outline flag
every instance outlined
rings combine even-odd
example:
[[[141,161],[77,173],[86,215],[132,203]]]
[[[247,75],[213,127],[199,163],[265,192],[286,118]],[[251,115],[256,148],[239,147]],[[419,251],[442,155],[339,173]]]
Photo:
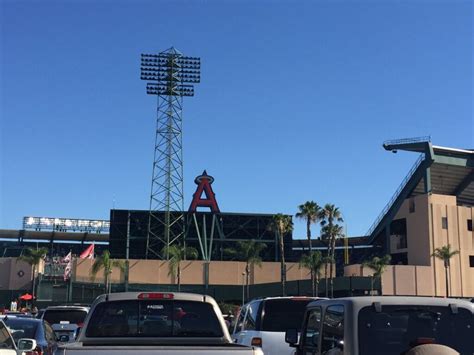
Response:
[[[60,261],[63,263],[68,263],[70,262],[72,258],[72,254],[71,251]]]
[[[94,244],[92,244],[82,252],[79,257],[82,259],[93,259],[94,257]]]
[[[70,278],[72,269],[72,258],[67,264],[64,271],[64,281],[66,281]]]

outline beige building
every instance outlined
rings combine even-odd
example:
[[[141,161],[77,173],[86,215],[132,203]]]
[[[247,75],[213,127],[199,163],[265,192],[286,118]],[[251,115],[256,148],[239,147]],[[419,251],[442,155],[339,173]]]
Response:
[[[443,261],[432,256],[436,248],[450,245],[451,249],[460,252],[451,258],[448,272],[449,294],[456,297],[474,297],[474,237],[472,223],[474,216],[474,151],[434,146],[428,141],[397,141],[384,144],[385,149],[393,151],[404,150],[419,152],[422,154],[384,212],[371,229],[368,240],[379,250],[378,254],[391,254],[392,264],[382,276],[382,293],[388,295],[413,295],[446,296],[446,284],[445,269]],[[363,276],[370,275],[370,270],[361,270],[360,265],[350,265],[345,268],[345,276]]]

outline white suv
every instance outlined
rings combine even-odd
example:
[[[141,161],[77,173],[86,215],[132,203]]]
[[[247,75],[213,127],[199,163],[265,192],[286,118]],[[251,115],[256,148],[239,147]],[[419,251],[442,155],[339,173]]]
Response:
[[[235,323],[232,337],[235,342],[239,344],[257,346],[261,347],[265,355],[286,355],[293,354],[294,350],[285,341],[285,331],[290,328],[300,329],[303,319],[305,313],[306,305],[313,301],[317,300],[320,298],[304,297],[269,297],[251,301],[243,306]]]

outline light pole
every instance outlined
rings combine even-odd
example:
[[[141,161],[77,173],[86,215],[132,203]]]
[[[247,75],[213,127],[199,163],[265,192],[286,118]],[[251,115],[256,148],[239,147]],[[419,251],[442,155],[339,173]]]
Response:
[[[245,280],[246,272],[242,272],[242,307],[245,303]]]

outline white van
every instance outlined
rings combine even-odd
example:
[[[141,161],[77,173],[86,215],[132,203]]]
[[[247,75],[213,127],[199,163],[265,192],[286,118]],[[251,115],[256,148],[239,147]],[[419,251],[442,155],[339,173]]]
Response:
[[[288,355],[293,354],[294,350],[285,341],[285,331],[290,328],[300,329],[302,323],[306,307],[309,303],[319,299],[312,297],[269,297],[251,301],[242,307],[234,326],[232,338],[237,344],[249,345],[261,347],[265,355]]]

